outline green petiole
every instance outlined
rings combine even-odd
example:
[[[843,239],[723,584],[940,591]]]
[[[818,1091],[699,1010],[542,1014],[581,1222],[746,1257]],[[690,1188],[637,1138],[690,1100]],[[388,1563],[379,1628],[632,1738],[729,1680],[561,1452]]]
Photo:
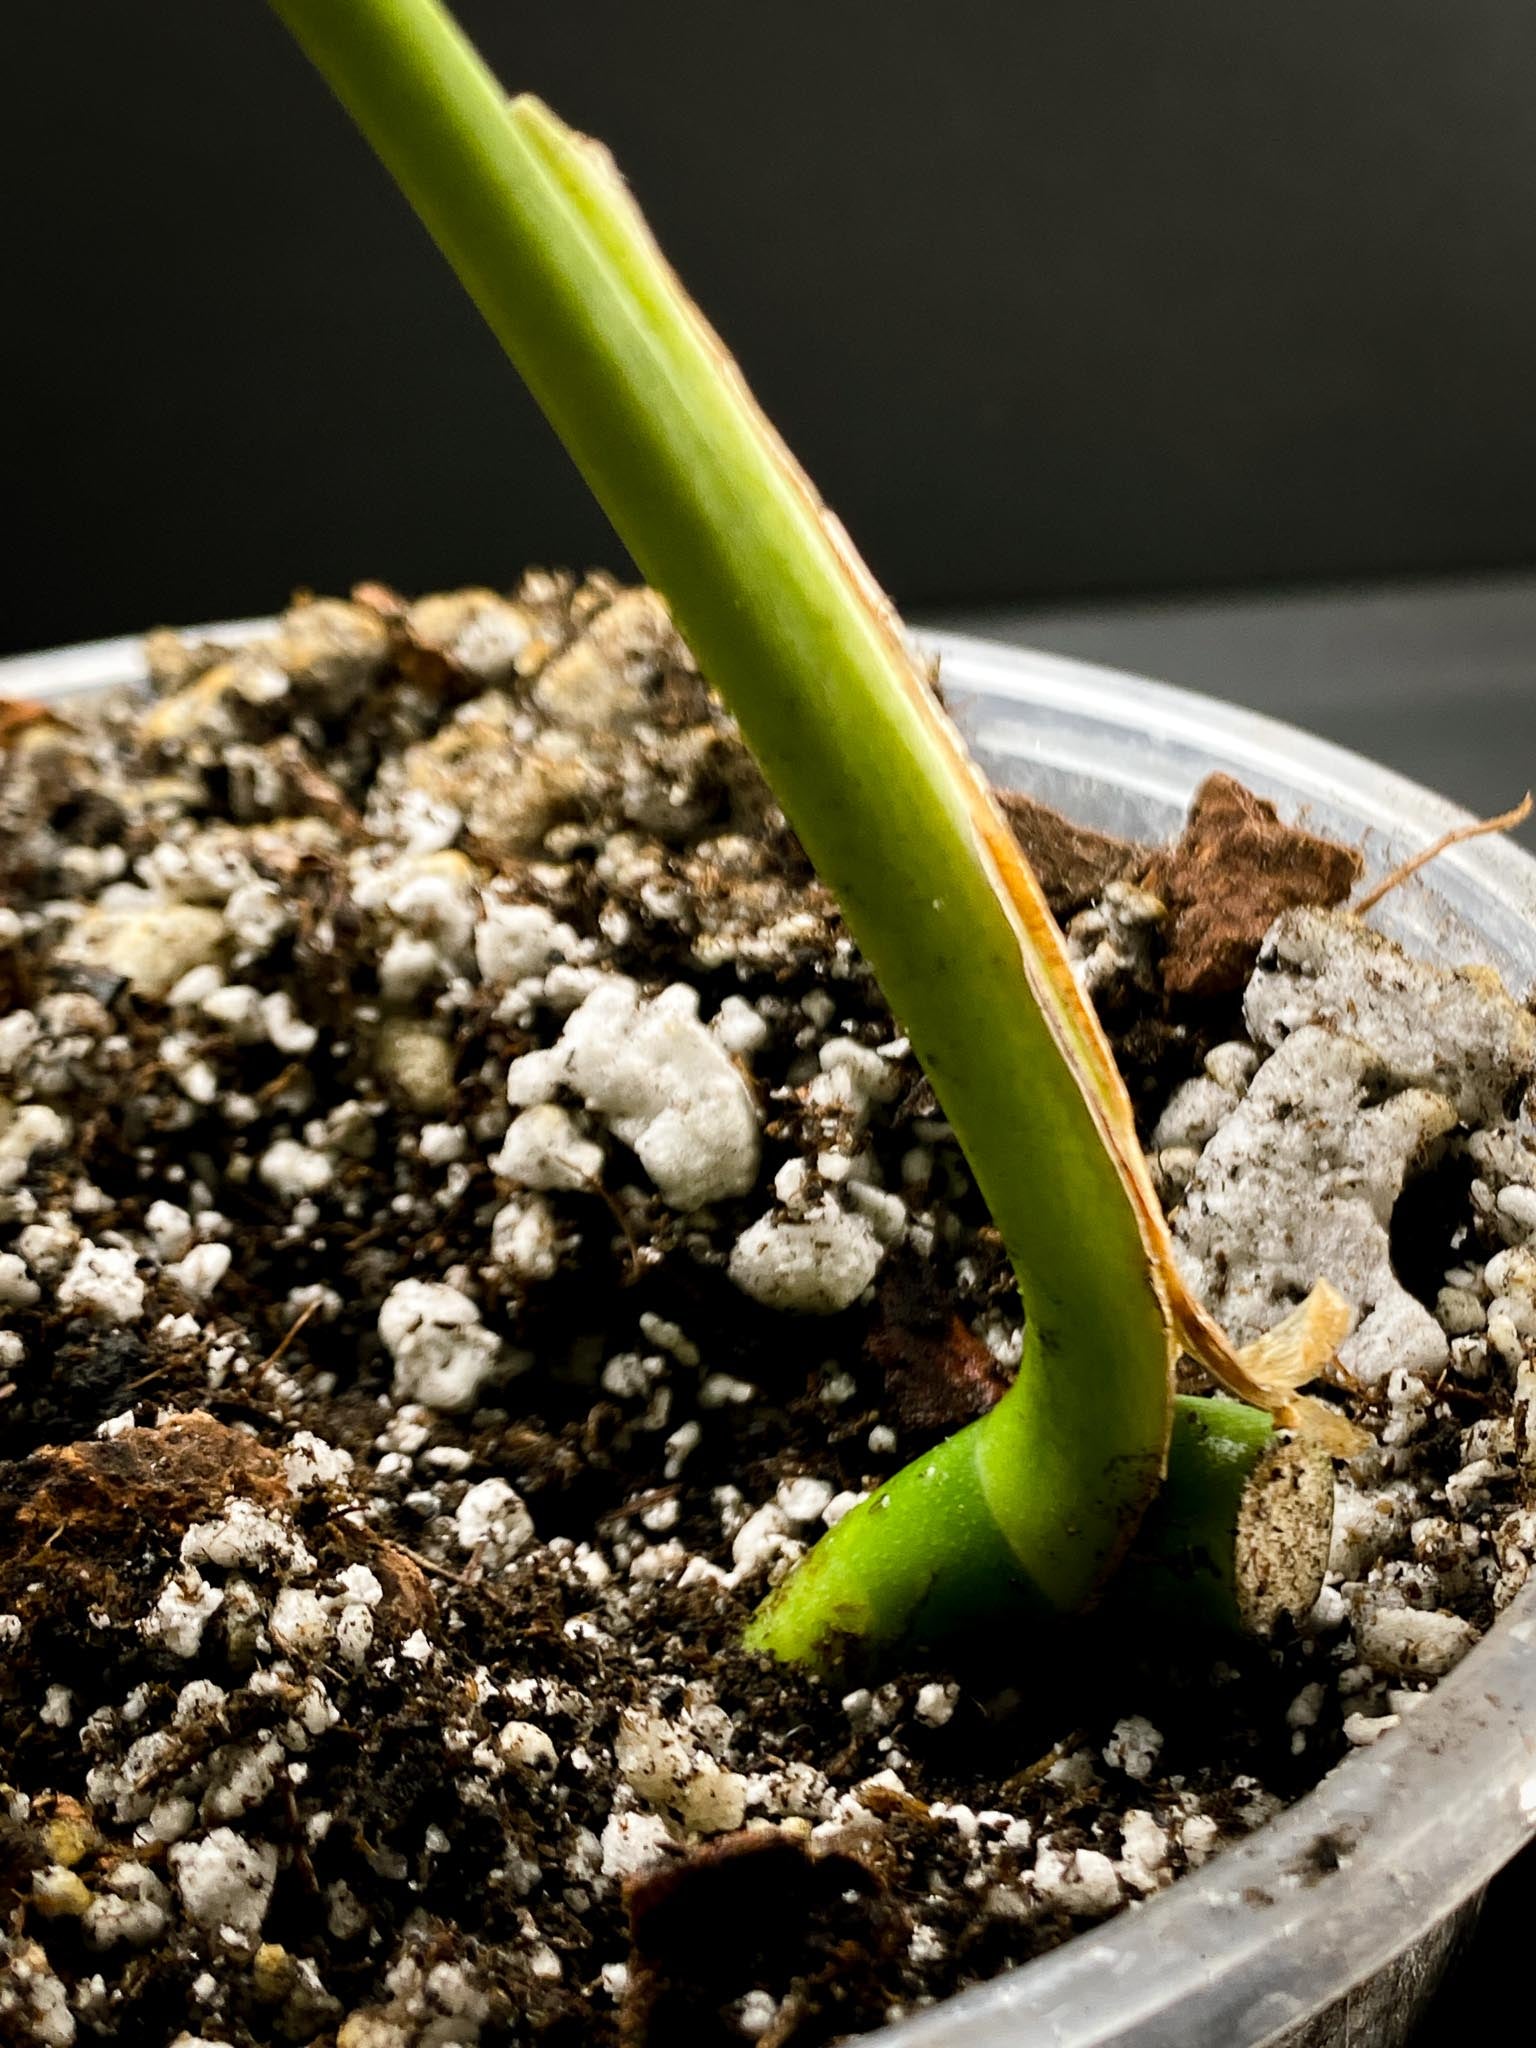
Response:
[[[1014,1261],[1027,1322],[1018,1381],[993,1412],[902,1474],[833,1532],[752,1623],[752,1640],[775,1655],[830,1667],[849,1648],[935,1638],[1017,1600],[1039,1609],[1075,1609],[1091,1599],[1127,1549],[1162,1480],[1174,1416],[1173,1363],[1189,1348],[1235,1392],[1281,1407],[1184,1291],[1109,1048],[1074,979],[1040,892],[1000,812],[909,653],[892,610],[663,259],[607,155],[526,96],[509,101],[436,0],[271,0],[390,169],[465,284],[732,711],[920,1057]]]

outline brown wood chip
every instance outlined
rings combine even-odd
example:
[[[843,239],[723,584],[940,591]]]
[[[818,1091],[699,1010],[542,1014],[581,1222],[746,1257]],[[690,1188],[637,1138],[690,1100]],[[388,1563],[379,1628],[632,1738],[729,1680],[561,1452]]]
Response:
[[[1181,838],[1154,857],[1144,876],[1145,885],[1168,906],[1169,920],[1163,975],[1165,988],[1178,995],[1212,996],[1234,992],[1246,984],[1267,929],[1282,911],[1304,905],[1332,907],[1346,900],[1363,869],[1357,850],[1282,822],[1272,804],[1253,794],[1231,777],[1219,774],[1209,777],[1195,793]]]

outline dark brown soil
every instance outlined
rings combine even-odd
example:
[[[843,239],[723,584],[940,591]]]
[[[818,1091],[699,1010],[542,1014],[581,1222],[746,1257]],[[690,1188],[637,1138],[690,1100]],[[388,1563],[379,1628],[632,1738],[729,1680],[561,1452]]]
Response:
[[[869,2029],[1034,1954],[1168,1883],[1267,1818],[1421,1682],[1357,1654],[1348,1602],[1373,1574],[1482,1626],[1525,1565],[1510,1361],[1471,1338],[1415,1420],[1413,1449],[1361,1478],[1393,1504],[1306,1623],[1279,1645],[1139,1642],[1121,1618],[975,1645],[962,1659],[843,1692],[748,1657],[739,1630],[766,1587],[837,1509],[999,1397],[1017,1355],[1018,1307],[1006,1261],[923,1076],[729,724],[645,594],[537,575],[511,601],[472,591],[412,605],[374,586],[349,605],[301,605],[254,657],[155,637],[155,703],[0,724],[0,1472],[0,2041],[389,2048],[499,2041],[609,2048],[754,2041],[808,2048]],[[1276,907],[1340,899],[1358,866],[1228,783],[1210,783],[1179,846],[1155,858],[1019,803],[1013,813],[1085,960],[1147,1131],[1212,1050],[1242,1039],[1238,989]],[[748,1188],[679,1208],[575,1084],[509,1098],[593,994],[692,988],[749,1091],[760,1154]],[[834,1302],[775,1302],[743,1287],[742,1240],[809,1214],[834,1219],[871,1274]],[[1466,1174],[1419,1248],[1426,1301],[1455,1257],[1471,1300],[1498,1234]],[[509,1127],[553,1098],[598,1167],[544,1179],[509,1159]],[[413,1298],[438,1315],[462,1400],[437,1392],[390,1313]],[[1382,1389],[1356,1405],[1392,1428],[1407,1410]],[[1443,1494],[1482,1461],[1450,1535]],[[608,728],[580,723],[590,690],[612,692]]]

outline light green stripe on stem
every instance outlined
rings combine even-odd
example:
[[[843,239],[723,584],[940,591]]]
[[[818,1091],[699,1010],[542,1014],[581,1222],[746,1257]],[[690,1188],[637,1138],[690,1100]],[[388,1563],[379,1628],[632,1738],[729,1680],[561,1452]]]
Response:
[[[977,1454],[981,1488],[1022,1572],[1047,1603],[1072,1608],[1089,1595],[1128,1539],[1160,1475],[1171,1413],[1169,1334],[1131,1191],[1104,1133],[1122,1107],[1104,1041],[1064,995],[1058,937],[1027,939],[998,867],[1007,831],[906,654],[892,615],[662,258],[607,158],[531,99],[510,101],[433,0],[272,0],[398,181],[496,332],[649,580],[664,593],[705,671],[720,689],[920,1057],[1016,1265],[1028,1326],[1020,1378]]]

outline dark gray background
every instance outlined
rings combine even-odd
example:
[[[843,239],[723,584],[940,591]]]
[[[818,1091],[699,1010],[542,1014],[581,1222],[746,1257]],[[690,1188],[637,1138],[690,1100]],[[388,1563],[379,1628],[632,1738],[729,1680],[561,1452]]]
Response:
[[[1519,564],[1536,557],[1536,276],[1530,231],[1536,194],[1536,11],[1515,0],[1293,0],[1267,8],[1213,0],[652,0],[464,0],[460,12],[503,74],[609,140],[680,267],[883,578],[907,606],[1185,589]],[[19,540],[12,541],[5,637],[11,646],[268,606],[297,578],[332,587],[365,572],[412,585],[509,574],[527,558],[617,561],[616,547],[427,242],[259,0],[8,0],[4,122],[8,309],[0,339]]]
[[[507,78],[610,141],[677,263],[882,577],[905,606],[1207,688],[1330,733],[1486,810],[1510,803],[1536,770],[1536,400],[1536,12],[1523,0],[1098,0],[665,0],[461,0],[460,14]],[[0,644],[8,649],[269,608],[295,583],[507,581],[527,559],[623,565],[619,550],[427,243],[258,0],[8,0],[2,112],[7,303],[0,339],[12,528]],[[1502,1889],[1494,1925],[1507,1943],[1536,1894],[1529,1862]]]

